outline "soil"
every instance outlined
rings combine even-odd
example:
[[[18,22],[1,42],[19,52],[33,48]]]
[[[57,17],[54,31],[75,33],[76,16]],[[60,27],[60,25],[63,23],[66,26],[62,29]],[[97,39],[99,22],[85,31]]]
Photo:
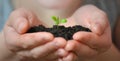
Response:
[[[91,30],[82,26],[78,25],[72,26],[72,27],[58,26],[55,25],[51,28],[46,28],[45,26],[41,25],[37,26],[35,26],[30,28],[27,32],[28,33],[41,32],[48,32],[52,33],[55,37],[62,37],[66,39],[67,40],[71,40],[74,33],[79,32],[77,31],[82,31],[91,32]]]

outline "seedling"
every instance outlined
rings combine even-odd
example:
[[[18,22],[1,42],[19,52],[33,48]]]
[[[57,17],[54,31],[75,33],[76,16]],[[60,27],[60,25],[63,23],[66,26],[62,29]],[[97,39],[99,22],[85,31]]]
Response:
[[[63,25],[59,26],[59,24],[64,23],[68,22],[67,21],[66,19],[61,19],[60,21],[59,17],[53,16],[52,17],[52,18],[54,21],[56,25],[50,28],[46,28],[46,27],[42,25],[36,26],[33,27],[28,30],[27,33],[40,32],[48,32],[52,33],[54,37],[62,37],[66,39],[67,40],[73,40],[73,38],[72,38],[75,33],[80,31],[84,31],[91,32],[91,30],[87,28],[83,27],[80,25],[78,25],[66,27]]]
[[[59,26],[59,24],[66,23],[67,21],[67,19],[60,19],[59,17],[53,16],[52,17],[53,21],[54,19],[55,25]]]

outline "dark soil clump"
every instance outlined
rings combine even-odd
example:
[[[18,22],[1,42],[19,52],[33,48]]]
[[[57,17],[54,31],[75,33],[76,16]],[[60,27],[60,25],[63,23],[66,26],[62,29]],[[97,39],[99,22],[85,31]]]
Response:
[[[91,30],[87,28],[83,27],[79,25],[74,26],[70,27],[58,26],[54,25],[53,28],[47,28],[42,25],[38,25],[40,26],[35,26],[30,28],[27,32],[28,33],[41,32],[48,32],[52,33],[55,37],[62,37],[66,39],[67,40],[71,40],[74,33],[79,32],[77,31],[82,31],[91,32]]]

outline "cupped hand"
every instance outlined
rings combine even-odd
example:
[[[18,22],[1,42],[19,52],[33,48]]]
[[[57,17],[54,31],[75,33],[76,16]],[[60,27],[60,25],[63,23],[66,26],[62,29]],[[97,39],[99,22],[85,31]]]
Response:
[[[68,17],[69,21],[76,21],[76,23],[85,27],[89,28],[92,32],[86,32],[82,31],[78,32],[73,35],[73,40],[68,41],[66,46],[65,49],[65,50],[69,51],[69,53],[65,58],[64,56],[63,61],[84,61],[84,60],[92,58],[98,56],[100,54],[101,54],[110,49],[112,43],[111,36],[111,31],[110,26],[108,20],[108,18],[105,12],[101,10],[93,5],[86,5],[80,8],[69,18]]]
[[[59,58],[67,55],[67,53],[63,48],[66,44],[66,40],[62,38],[58,37],[59,38],[54,38],[52,34],[50,33],[44,32],[30,33],[26,33],[29,28],[33,26],[40,25],[40,24],[44,25],[37,17],[34,13],[28,10],[21,8],[22,9],[18,9],[12,12],[4,28],[5,41],[8,48],[10,50],[18,56],[21,60],[26,59],[23,61],[33,61],[31,60],[36,61],[34,60],[39,61],[55,61],[60,60]]]

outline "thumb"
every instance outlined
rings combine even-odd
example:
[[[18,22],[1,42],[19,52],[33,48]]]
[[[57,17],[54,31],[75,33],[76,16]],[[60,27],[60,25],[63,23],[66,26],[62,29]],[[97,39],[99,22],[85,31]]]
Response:
[[[36,15],[32,12],[28,10],[21,8],[19,9],[18,9],[12,12],[8,20],[9,20],[7,23],[7,25],[12,27],[13,28],[19,33],[24,33],[31,27],[42,23],[38,20],[38,19]]]
[[[108,17],[107,17],[107,14],[103,11],[94,6],[88,6],[89,8],[86,8],[91,10],[88,11],[88,14],[89,16],[87,16],[87,22],[86,22],[88,27],[89,28],[92,30],[92,32],[98,34],[98,35],[102,35],[104,33],[105,29],[107,29],[107,27],[109,26]],[[90,8],[91,8],[91,9]]]
[[[97,6],[91,5],[87,5],[83,6],[76,11],[73,15],[72,17],[73,17],[78,23],[79,24],[86,27],[91,29],[92,32],[97,34],[100,35],[103,33],[108,26],[109,25],[108,20],[108,18],[105,12],[96,7]]]
[[[16,31],[16,32],[21,34],[26,32],[29,28],[30,27],[28,22],[26,18],[24,18],[20,17],[22,18],[17,18],[15,22],[14,21],[12,25],[11,25]]]

